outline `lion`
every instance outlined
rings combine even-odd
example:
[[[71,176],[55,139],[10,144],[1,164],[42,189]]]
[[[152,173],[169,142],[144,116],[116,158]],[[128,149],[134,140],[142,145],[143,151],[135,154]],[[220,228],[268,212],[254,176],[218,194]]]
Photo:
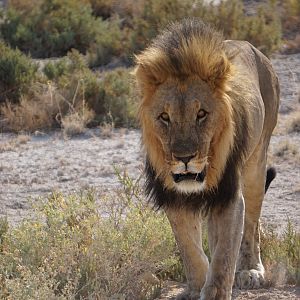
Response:
[[[231,299],[233,283],[239,288],[258,288],[264,283],[264,269],[260,256],[260,244],[259,219],[265,190],[275,176],[274,169],[270,169],[267,176],[267,151],[272,132],[277,122],[279,99],[279,87],[278,80],[269,60],[258,50],[246,41],[225,40],[221,34],[208,25],[197,19],[186,19],[180,22],[170,24],[164,31],[153,40],[149,47],[136,56],[135,74],[142,97],[139,109],[139,117],[142,134],[142,143],[145,153],[146,192],[158,207],[163,208],[169,220],[183,260],[187,283],[187,290],[176,299]],[[211,258],[210,264],[202,248],[201,229],[204,219],[207,219],[209,247]]]

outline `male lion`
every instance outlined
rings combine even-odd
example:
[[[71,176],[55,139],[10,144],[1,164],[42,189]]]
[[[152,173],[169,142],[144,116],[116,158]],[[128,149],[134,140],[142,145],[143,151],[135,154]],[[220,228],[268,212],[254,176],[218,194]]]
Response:
[[[224,41],[222,35],[197,19],[188,19],[181,22],[170,25],[149,47],[136,57],[136,76],[143,98],[140,107],[139,116],[142,129],[142,140],[146,155],[146,191],[158,207],[163,207],[170,222],[183,259],[187,280],[187,290],[177,299],[230,299],[235,275],[237,288],[257,288],[263,283],[264,269],[260,257],[259,217],[265,190],[274,175],[271,169],[266,182],[266,168],[267,150],[272,132],[276,124],[279,101],[279,88],[277,78],[268,59],[248,42],[242,41]],[[210,265],[202,249],[201,232],[201,224],[204,215],[208,215],[208,231],[211,260]]]

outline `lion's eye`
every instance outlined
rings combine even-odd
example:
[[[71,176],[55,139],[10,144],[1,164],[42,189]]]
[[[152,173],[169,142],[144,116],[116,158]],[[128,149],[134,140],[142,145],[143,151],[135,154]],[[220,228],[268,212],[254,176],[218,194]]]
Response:
[[[160,120],[167,124],[170,122],[170,119],[168,114],[164,112],[165,113],[162,113],[159,117]]]
[[[205,110],[201,109],[201,111],[200,109],[197,115],[197,121],[201,121],[200,122],[206,118],[207,114],[208,114]]]

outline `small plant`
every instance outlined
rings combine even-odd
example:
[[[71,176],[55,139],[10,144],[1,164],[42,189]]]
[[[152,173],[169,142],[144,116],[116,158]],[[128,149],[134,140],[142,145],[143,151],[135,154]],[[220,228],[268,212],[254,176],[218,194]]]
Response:
[[[95,113],[87,107],[84,102],[83,103],[82,107],[78,108],[72,112],[71,112],[63,117],[62,116],[61,123],[62,128],[65,136],[72,136],[80,134],[85,132],[86,129],[88,124],[93,120]]]
[[[288,133],[300,133],[300,112],[298,112],[293,115],[292,116],[290,121],[289,122],[288,127],[287,129]]]
[[[43,69],[43,72],[49,80],[54,81],[58,80],[60,77],[68,74],[70,70],[70,63],[67,58],[62,58],[55,62],[51,62],[46,63]]]
[[[292,144],[287,140],[285,140],[278,145],[277,149],[276,149],[274,154],[278,157],[285,158],[290,157],[294,157],[298,155],[298,151],[297,147],[293,144]]]
[[[287,283],[299,285],[300,281],[299,264],[300,266],[300,253],[299,249],[300,245],[300,234],[295,229],[295,228],[288,218],[286,227],[283,233],[280,235],[276,232],[274,227],[268,226],[264,229],[261,240],[261,253],[263,262],[267,270],[267,279],[269,285],[274,286]]]
[[[0,153],[3,152],[10,151],[14,151],[14,150],[22,145],[26,144],[30,139],[30,137],[29,135],[21,134],[17,136],[17,137],[9,139],[9,140],[5,142],[0,144]],[[0,229],[1,227],[1,221],[0,223]],[[0,230],[1,232],[1,228]]]

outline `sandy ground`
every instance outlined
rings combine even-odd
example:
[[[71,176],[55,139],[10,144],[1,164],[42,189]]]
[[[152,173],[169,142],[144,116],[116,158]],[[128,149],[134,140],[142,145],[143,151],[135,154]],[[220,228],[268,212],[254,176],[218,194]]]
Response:
[[[105,137],[100,129],[88,130],[84,135],[70,139],[65,139],[60,132],[44,133],[38,132],[30,136],[7,134],[0,134],[0,217],[5,215],[12,224],[16,224],[31,213],[30,202],[38,201],[38,197],[47,195],[54,190],[68,193],[88,188],[93,188],[97,190],[99,195],[107,193],[118,185],[114,169],[114,165],[122,171],[126,170],[131,176],[136,177],[140,175],[143,168],[143,156],[140,150],[140,132],[136,130],[115,130],[109,137]],[[288,218],[300,229],[300,133],[287,133],[290,121],[296,113],[300,114],[300,103],[298,99],[300,90],[300,54],[294,55],[279,55],[273,58],[272,62],[279,76],[281,87],[281,105],[278,125],[271,140],[270,153],[270,163],[276,167],[278,174],[266,195],[262,210],[262,221],[277,226],[279,231],[283,230]],[[235,291],[234,298],[238,300],[245,299],[300,299],[299,292],[293,287],[286,287],[241,292]],[[168,287],[166,294],[160,299],[172,299],[167,292],[175,294],[183,287],[179,284],[173,288]],[[275,155],[286,140],[289,144],[289,151],[281,156]]]
[[[273,287],[261,289],[244,291],[238,290],[233,290],[232,300],[255,300],[253,299],[260,300],[275,300],[279,299],[292,300],[296,300],[300,299],[300,287],[288,286],[279,286],[277,287]],[[156,300],[171,300],[175,299],[176,295],[184,291],[184,284],[180,284],[175,282],[166,282],[164,288],[163,288],[161,297]]]

